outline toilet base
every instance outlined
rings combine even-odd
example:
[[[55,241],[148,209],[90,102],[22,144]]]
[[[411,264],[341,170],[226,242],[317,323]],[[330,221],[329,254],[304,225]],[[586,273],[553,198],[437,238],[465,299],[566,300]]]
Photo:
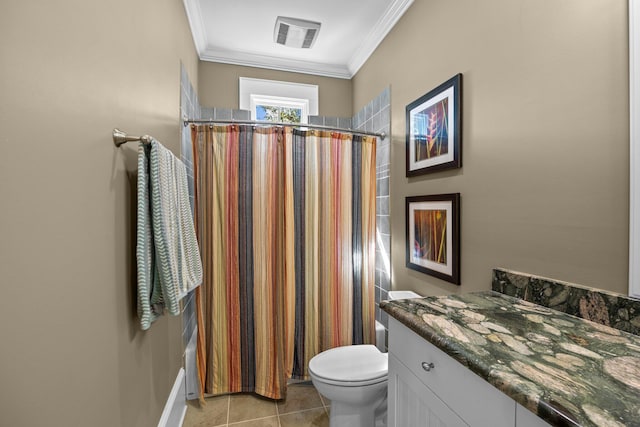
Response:
[[[387,425],[387,399],[385,394],[385,397],[380,405],[376,408],[375,413],[375,427],[386,427]]]
[[[387,402],[385,397],[381,402],[379,401],[369,406],[355,406],[343,403],[331,401],[330,412],[330,427],[387,427]]]

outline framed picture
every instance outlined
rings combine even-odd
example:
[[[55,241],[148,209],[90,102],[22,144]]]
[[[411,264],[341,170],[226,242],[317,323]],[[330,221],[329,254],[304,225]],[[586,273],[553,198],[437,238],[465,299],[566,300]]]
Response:
[[[462,74],[458,74],[410,104],[406,108],[406,177],[425,174],[452,168],[460,168],[462,164],[461,159],[461,96]]]
[[[460,193],[406,197],[406,263],[407,267],[458,285],[460,284]]]

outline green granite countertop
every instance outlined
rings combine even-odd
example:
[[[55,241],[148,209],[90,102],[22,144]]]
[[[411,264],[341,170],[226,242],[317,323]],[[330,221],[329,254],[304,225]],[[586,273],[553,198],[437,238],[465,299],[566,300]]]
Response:
[[[464,365],[494,386],[551,424],[557,426],[640,426],[640,337],[492,291],[475,293],[380,302],[380,307],[396,319]]]

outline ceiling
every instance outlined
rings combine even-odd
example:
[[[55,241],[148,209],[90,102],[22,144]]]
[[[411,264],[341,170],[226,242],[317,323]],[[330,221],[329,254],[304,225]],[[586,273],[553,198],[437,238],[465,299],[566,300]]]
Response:
[[[288,71],[349,79],[354,75],[413,2],[412,0],[239,0],[183,0],[198,54],[201,60]],[[277,16],[282,16],[320,22],[322,25],[315,43],[309,50],[278,45],[272,40]]]

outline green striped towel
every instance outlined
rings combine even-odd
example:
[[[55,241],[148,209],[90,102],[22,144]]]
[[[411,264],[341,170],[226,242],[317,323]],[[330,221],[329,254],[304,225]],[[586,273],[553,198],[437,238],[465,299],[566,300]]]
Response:
[[[146,330],[163,312],[165,307],[171,316],[180,314],[179,300],[202,282],[202,266],[189,201],[186,169],[183,163],[157,141],[153,139],[150,145],[140,144],[138,156],[138,193],[137,238],[138,313],[142,329]]]

